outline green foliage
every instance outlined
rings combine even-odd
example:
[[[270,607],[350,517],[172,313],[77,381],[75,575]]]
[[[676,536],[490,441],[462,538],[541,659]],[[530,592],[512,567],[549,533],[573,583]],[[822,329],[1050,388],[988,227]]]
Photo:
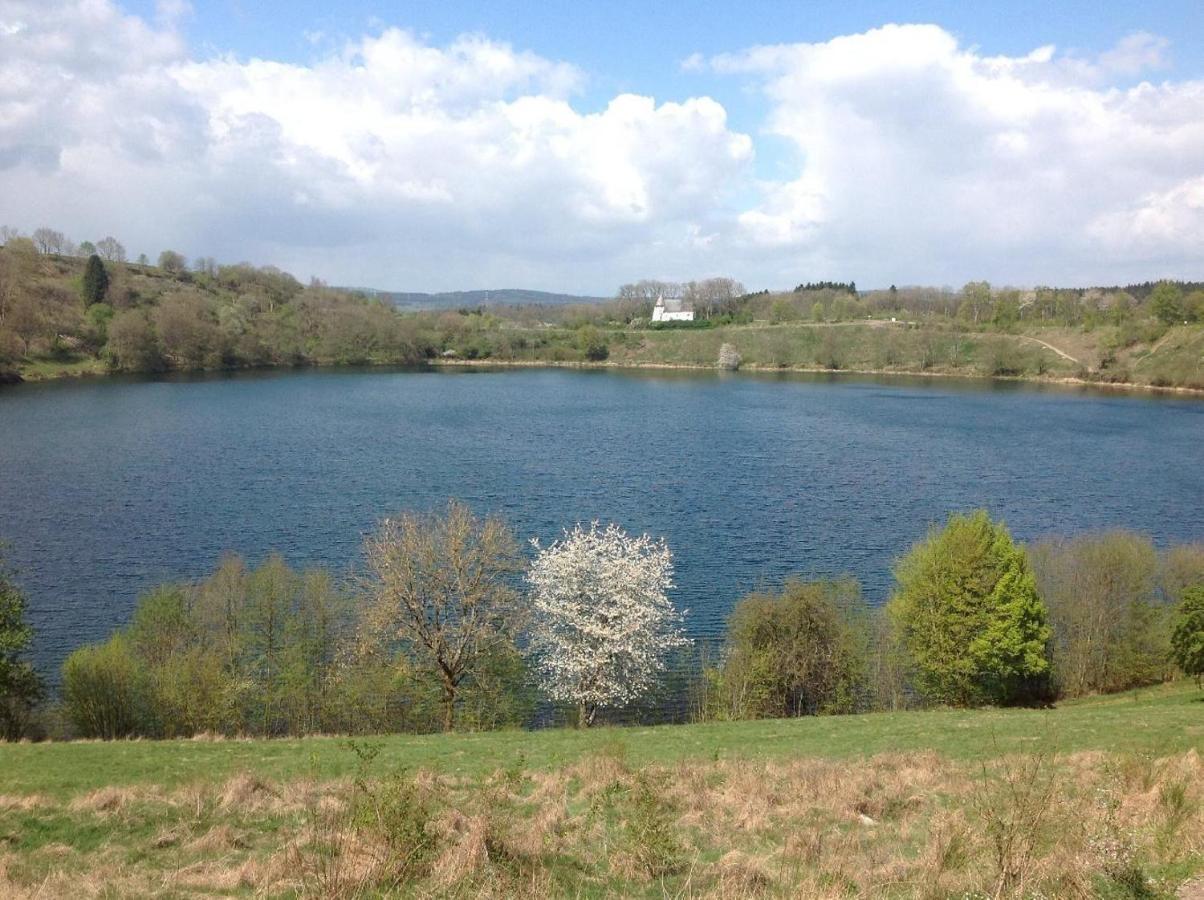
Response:
[[[131,309],[118,312],[108,324],[105,354],[110,367],[118,371],[148,372],[161,370],[164,365],[162,350],[154,327],[145,311],[140,309]]]
[[[0,556],[0,740],[16,740],[24,735],[32,711],[43,695],[43,687],[40,679],[29,662],[23,658],[31,644],[33,632],[26,620],[27,600],[14,581]]]
[[[76,734],[87,737],[186,737],[201,733],[266,736],[437,730],[443,724],[441,674],[422,665],[410,648],[396,642],[365,644],[357,632],[357,612],[348,596],[324,570],[296,571],[278,556],[272,556],[251,570],[238,557],[227,558],[211,576],[196,583],[162,585],[141,597],[129,626],[104,643],[81,648],[69,657],[63,671],[63,703]],[[535,692],[527,678],[526,663],[511,641],[487,647],[459,686],[456,701],[461,727],[476,730],[510,727],[529,721],[535,709]]]
[[[1185,592],[1177,611],[1177,615],[1171,637],[1171,643],[1174,661],[1185,674],[1195,678],[1198,684],[1204,683],[1204,583]]]
[[[158,257],[158,267],[168,273],[174,275],[180,275],[187,271],[187,261],[183,254],[170,250],[163,250]]]
[[[109,276],[102,260],[97,254],[92,253],[88,258],[85,268],[82,283],[81,293],[85,306],[90,306],[104,301],[109,287]]]
[[[628,808],[622,820],[624,838],[631,854],[642,871],[648,878],[659,879],[684,869],[688,859],[686,850],[677,835],[675,809],[663,795],[663,787],[654,776],[641,772],[636,775],[634,785],[628,798]]]
[[[591,325],[585,325],[578,329],[577,336],[577,344],[586,359],[592,361],[603,361],[609,356],[609,347],[605,335],[597,328]]]
[[[1164,281],[1157,284],[1151,293],[1149,299],[1150,313],[1160,321],[1168,325],[1179,324],[1183,322],[1185,317],[1183,306],[1183,292],[1178,285]]]
[[[61,693],[65,711],[78,737],[114,739],[140,735],[154,735],[156,730],[152,715],[150,692],[145,670],[127,639],[118,633],[103,644],[86,646],[69,655],[63,665]]]
[[[1150,538],[1119,530],[1043,541],[1033,546],[1029,553],[1041,595],[1048,605],[1053,631],[1053,677],[1060,695],[1077,696],[1100,692],[1113,692],[1161,681],[1168,677],[1168,608],[1159,594],[1159,574],[1162,564]]]
[[[709,673],[710,683],[704,713],[708,718],[737,719],[845,713],[864,707],[867,695],[868,613],[863,604],[859,585],[852,577],[834,581],[808,582],[789,580],[780,594],[751,593],[738,603],[729,620],[722,667]]]
[[[1048,696],[1050,667],[1046,648],[1052,632],[1024,551],[1016,546],[1005,526],[992,522],[984,510],[972,514],[952,516],[943,530],[931,532],[927,540],[917,545],[896,565],[896,590],[889,604],[889,613],[914,666],[917,688],[930,701],[957,706],[1032,702]]]

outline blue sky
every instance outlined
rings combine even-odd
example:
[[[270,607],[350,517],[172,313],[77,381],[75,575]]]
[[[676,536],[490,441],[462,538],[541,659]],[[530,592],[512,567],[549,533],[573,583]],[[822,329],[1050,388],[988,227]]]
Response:
[[[11,66],[10,117],[0,119],[0,222],[26,228],[53,223],[80,239],[109,231],[151,256],[168,243],[191,255],[248,258],[341,282],[420,290],[518,285],[605,294],[630,278],[732,275],[759,289],[822,277],[878,282],[954,284],[980,277],[1014,284],[1107,282],[1167,275],[1200,277],[1198,246],[1204,232],[1204,19],[1198,3],[773,2],[733,4],[434,3],[196,2],[192,4],[71,0],[56,5],[0,0],[0,76]]]

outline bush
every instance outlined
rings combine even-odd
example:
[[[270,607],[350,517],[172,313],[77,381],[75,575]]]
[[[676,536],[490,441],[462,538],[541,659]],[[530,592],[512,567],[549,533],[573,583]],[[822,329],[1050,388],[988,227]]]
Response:
[[[1059,693],[1070,696],[1117,691],[1164,680],[1168,674],[1167,608],[1157,593],[1159,558],[1149,538],[1120,530],[1061,540],[1047,540],[1032,547],[1030,555],[1040,592],[1048,605],[1053,631],[1053,676]]]
[[[930,701],[958,706],[1023,703],[1048,698],[1050,666],[1046,648],[1052,632],[1024,551],[1016,546],[1004,525],[992,522],[984,510],[971,514],[952,516],[943,530],[931,532],[927,540],[915,546],[896,566],[896,590],[887,610],[913,663],[918,689]]]
[[[577,333],[577,345],[587,360],[592,361],[602,361],[607,359],[609,355],[609,348],[605,337],[599,329],[591,325],[587,325],[580,328]]]
[[[791,579],[780,594],[750,594],[740,601],[730,617],[722,667],[710,673],[705,715],[712,718],[743,719],[851,712],[862,707],[867,694],[868,620],[858,584],[852,577],[836,581],[807,582]]]
[[[128,640],[119,633],[102,644],[84,647],[73,652],[64,663],[62,671],[62,698],[69,719],[79,737],[111,739],[154,734],[156,730],[150,716],[149,687],[143,667],[136,658]]]

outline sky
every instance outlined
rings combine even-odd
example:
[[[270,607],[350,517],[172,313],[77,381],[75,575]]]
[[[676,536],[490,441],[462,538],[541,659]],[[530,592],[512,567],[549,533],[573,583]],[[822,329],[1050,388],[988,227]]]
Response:
[[[134,256],[173,248],[189,256],[269,264],[335,284],[412,291],[521,287],[604,296],[637,278],[691,279],[729,274],[754,291],[818,280],[854,280],[862,287],[923,284],[952,287],[979,278],[1012,286],[1116,284],[1166,277],[1204,280],[1204,19],[1198,2],[746,2],[735,4],[462,2],[457,4],[353,2],[0,0],[0,223],[25,230],[48,224],[77,241],[115,235]]]

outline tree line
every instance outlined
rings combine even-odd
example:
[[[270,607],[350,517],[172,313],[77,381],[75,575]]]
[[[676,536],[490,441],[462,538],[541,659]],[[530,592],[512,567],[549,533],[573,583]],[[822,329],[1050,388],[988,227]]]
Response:
[[[1061,698],[1120,691],[1185,675],[1204,678],[1204,545],[1156,549],[1147,537],[1119,530],[1019,544],[983,511],[951,517],[897,561],[893,594],[880,610],[867,606],[856,579],[790,580],[778,591],[750,593],[734,606],[717,658],[692,647],[669,595],[673,582],[673,555],[663,541],[627,535],[616,526],[576,526],[526,560],[509,526],[452,501],[443,511],[387,518],[363,543],[363,573],[340,580],[324,569],[297,570],[275,555],[255,567],[230,556],[206,579],[160,586],[141,597],[131,621],[105,641],[75,650],[63,664],[57,702],[46,705],[43,685],[24,656],[31,640],[23,598],[10,572],[0,574],[0,725],[3,736],[182,737],[205,733],[259,736],[503,728],[565,721],[587,726],[650,702],[674,701],[697,720],[803,716],[923,707],[1046,704]]]
[[[59,233],[41,228],[28,238],[8,230],[0,256],[0,371],[14,371],[23,361],[47,360],[59,363],[98,358],[114,371],[146,372],[312,364],[415,363],[433,354],[426,334],[390,305],[349,291],[332,289],[316,280],[305,286],[280,269],[246,264],[222,265],[203,257],[190,266],[182,254],[167,249],[153,266],[147,261],[129,262],[119,242],[110,238],[91,244],[65,246]],[[70,253],[93,251],[81,260]]]
[[[307,285],[273,266],[227,265],[205,256],[191,261],[176,250],[163,250],[153,264],[144,255],[132,262],[116,237],[74,243],[54,229],[40,228],[27,237],[8,227],[0,230],[0,378],[11,380],[24,366],[99,363],[117,372],[153,372],[312,365],[415,364],[437,359],[551,362],[597,362],[622,357],[621,348],[643,346],[656,297],[680,298],[691,304],[701,327],[760,322],[829,324],[888,318],[959,346],[967,334],[1000,335],[1037,327],[1104,328],[1102,360],[1079,375],[1110,381],[1132,381],[1133,347],[1155,342],[1175,326],[1204,320],[1204,290],[1197,283],[1165,281],[1119,288],[1070,289],[1046,287],[1021,290],[973,280],[959,289],[908,287],[858,291],[855,282],[807,281],[791,291],[749,291],[733,277],[678,281],[646,279],[621,285],[611,301],[569,306],[502,306],[452,311],[399,311],[385,300],[311,280]],[[1199,386],[1201,374],[1194,356],[1182,354],[1141,374],[1153,384]],[[999,338],[983,374],[1016,375],[1026,371],[1015,345]],[[887,341],[880,362],[887,369],[901,364]],[[841,368],[835,335],[824,365]],[[927,368],[928,357],[905,361],[910,368]],[[798,344],[805,336],[797,330],[780,336]]]

